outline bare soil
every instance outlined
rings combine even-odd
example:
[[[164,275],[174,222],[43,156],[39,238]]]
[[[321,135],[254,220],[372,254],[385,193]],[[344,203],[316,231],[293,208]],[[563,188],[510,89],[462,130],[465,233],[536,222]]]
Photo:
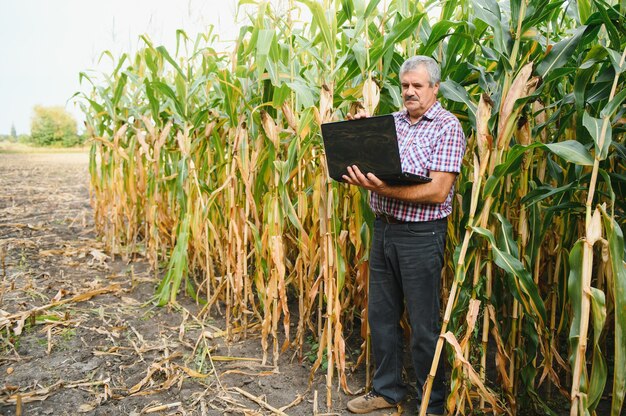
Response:
[[[251,333],[246,339],[225,339],[223,318],[217,313],[212,319],[196,319],[201,308],[185,295],[179,295],[180,307],[170,308],[155,307],[151,300],[160,276],[140,257],[127,261],[107,253],[94,231],[88,189],[88,156],[84,153],[0,153],[0,415],[258,415],[281,414],[295,415],[350,414],[344,407],[350,398],[333,385],[331,409],[327,408],[325,374],[320,371],[309,385],[310,362],[294,359],[292,350],[282,354],[278,367],[261,365],[262,351],[258,334]],[[350,387],[357,392],[364,384],[364,371],[361,367],[349,379]],[[373,414],[415,413],[415,403],[405,403],[406,408]]]

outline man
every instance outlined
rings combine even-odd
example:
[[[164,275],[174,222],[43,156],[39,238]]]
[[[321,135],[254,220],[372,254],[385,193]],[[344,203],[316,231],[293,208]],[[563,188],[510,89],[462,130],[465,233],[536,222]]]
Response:
[[[400,69],[400,79],[405,109],[394,114],[403,171],[432,177],[429,183],[405,185],[390,185],[378,179],[374,174],[361,172],[357,166],[348,167],[348,174],[343,177],[346,182],[371,191],[370,206],[376,215],[369,262],[370,272],[368,314],[374,358],[376,368],[371,392],[348,402],[348,409],[354,413],[368,413],[378,409],[393,407],[406,396],[407,388],[402,379],[403,359],[403,339],[400,320],[406,306],[411,328],[410,347],[417,381],[416,385],[419,408],[423,389],[430,369],[440,329],[439,293],[447,226],[447,217],[452,211],[453,184],[460,170],[466,144],[464,135],[458,119],[443,108],[437,100],[440,80],[440,67],[431,57],[415,56],[404,62]],[[442,358],[435,378],[427,411],[429,415],[443,415],[446,392]],[[365,113],[358,113],[354,118],[366,117]]]

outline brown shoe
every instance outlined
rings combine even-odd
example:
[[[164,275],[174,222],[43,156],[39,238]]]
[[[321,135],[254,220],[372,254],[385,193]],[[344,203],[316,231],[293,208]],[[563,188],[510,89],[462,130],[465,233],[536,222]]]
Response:
[[[364,395],[351,400],[347,404],[347,408],[353,413],[359,414],[363,414],[372,412],[376,410],[387,408],[396,407],[396,405],[388,402],[385,398],[377,394],[373,391],[372,391]]]

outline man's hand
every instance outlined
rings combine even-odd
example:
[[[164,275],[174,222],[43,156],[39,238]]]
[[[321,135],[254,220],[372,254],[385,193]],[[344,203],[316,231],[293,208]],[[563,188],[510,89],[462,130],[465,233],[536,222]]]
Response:
[[[348,175],[343,175],[342,177],[348,184],[359,186],[371,191],[375,192],[379,194],[384,194],[384,191],[387,186],[385,182],[382,181],[378,178],[372,173],[363,174],[357,166],[353,165],[347,167]]]
[[[353,115],[349,113],[346,114],[346,118],[349,120],[353,120],[358,119],[370,117],[369,116],[364,108],[360,108],[357,112],[357,113]]]

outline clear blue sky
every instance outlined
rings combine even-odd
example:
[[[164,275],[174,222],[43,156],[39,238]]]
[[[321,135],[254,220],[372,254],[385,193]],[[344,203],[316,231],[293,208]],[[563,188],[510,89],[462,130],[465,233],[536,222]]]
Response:
[[[175,30],[181,28],[193,39],[197,33],[206,31],[209,24],[213,24],[223,43],[223,50],[227,50],[238,32],[235,16],[237,0],[0,0],[0,134],[10,134],[11,124],[15,125],[18,134],[29,133],[33,105],[64,106],[80,122],[82,118],[79,107],[68,99],[79,90],[78,75],[80,71],[91,69],[100,71],[109,69],[108,58],[103,59],[103,63],[97,64],[102,51],[109,50],[117,57],[123,52],[135,52],[139,45],[139,35],[146,33],[156,45],[164,45],[172,50],[175,46]],[[240,15],[239,22],[245,17]]]

